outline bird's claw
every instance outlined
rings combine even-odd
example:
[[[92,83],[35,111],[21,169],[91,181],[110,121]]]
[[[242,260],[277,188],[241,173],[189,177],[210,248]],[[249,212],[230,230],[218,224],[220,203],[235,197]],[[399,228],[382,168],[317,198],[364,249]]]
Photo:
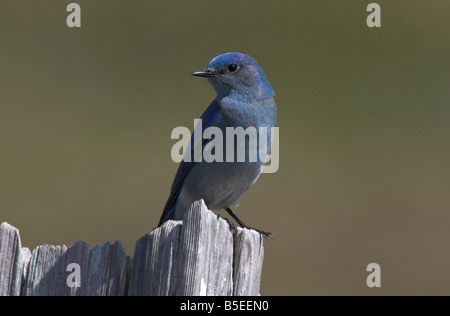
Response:
[[[268,232],[257,229],[250,227],[242,227],[245,228],[256,231],[257,232],[260,234],[267,240],[270,238],[273,239],[273,234],[270,232]]]

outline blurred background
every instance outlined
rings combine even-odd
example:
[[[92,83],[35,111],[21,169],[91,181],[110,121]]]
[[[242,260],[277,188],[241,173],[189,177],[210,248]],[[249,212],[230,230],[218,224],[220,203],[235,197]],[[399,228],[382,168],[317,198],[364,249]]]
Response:
[[[204,68],[213,57],[228,51],[244,52],[258,59],[276,93],[280,134],[280,168],[276,174],[264,174],[242,199],[237,214],[249,225],[273,232],[274,238],[265,243],[265,257],[261,288],[261,295],[450,295],[450,1],[380,1],[382,27],[373,29],[366,26],[366,7],[372,1],[211,1],[77,0],[81,7],[81,28],[68,29],[66,22],[68,1],[52,0],[2,1],[0,12],[0,222],[6,221],[20,229],[23,245],[32,248],[41,244],[72,244],[77,240],[85,240],[92,245],[121,239],[129,254],[133,255],[136,240],[156,226],[167,198],[177,166],[171,159],[170,152],[176,141],[169,138],[175,126],[192,126],[216,94],[206,80],[192,77],[190,73]],[[367,264],[380,263],[382,288],[371,289],[366,286]]]

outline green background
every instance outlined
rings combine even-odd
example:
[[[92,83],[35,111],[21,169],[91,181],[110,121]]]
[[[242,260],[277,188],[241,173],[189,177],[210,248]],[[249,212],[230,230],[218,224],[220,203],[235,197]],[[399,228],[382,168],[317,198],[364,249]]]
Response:
[[[130,1],[80,0],[82,28],[72,29],[66,26],[66,7],[71,1],[1,1],[0,12],[0,222],[7,221],[20,229],[23,245],[31,248],[44,243],[72,245],[76,240],[85,240],[92,245],[118,239],[124,241],[128,254],[133,255],[135,240],[157,225],[177,166],[171,159],[171,130],[178,125],[193,128],[193,118],[198,118],[216,94],[206,80],[190,76],[191,72],[202,69],[213,57],[228,51],[244,52],[258,59],[276,93],[280,134],[280,168],[276,174],[264,174],[242,199],[237,214],[249,225],[273,232],[274,238],[265,243],[265,257],[261,288],[261,295],[334,295],[450,294],[450,1],[380,1],[382,28],[373,29],[366,26],[366,6],[372,1]],[[366,266],[373,261],[381,265],[382,288],[370,290],[366,285]]]

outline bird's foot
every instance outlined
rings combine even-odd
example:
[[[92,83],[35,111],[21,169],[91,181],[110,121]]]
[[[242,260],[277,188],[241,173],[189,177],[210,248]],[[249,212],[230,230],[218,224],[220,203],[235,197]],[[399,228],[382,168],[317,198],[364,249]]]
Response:
[[[270,232],[268,232],[258,229],[248,226],[241,221],[239,224],[241,227],[246,229],[253,230],[261,234],[266,240],[269,238],[273,238],[273,234]],[[237,232],[236,231],[236,227],[230,219],[226,217],[223,217],[219,214],[217,214],[217,218],[221,218],[225,220],[228,224],[233,233]]]
[[[245,228],[257,231],[259,233],[265,238],[268,239],[269,237],[273,238],[273,237],[272,233],[268,232],[253,228],[247,225],[235,215],[233,211],[229,208],[225,208],[225,209],[236,221],[242,228]]]
[[[229,226],[231,231],[234,235],[236,231],[236,227],[229,218],[225,217],[222,217],[219,212],[219,214],[217,214],[217,218],[219,219],[220,218],[226,221]]]
[[[245,229],[253,230],[259,233],[267,240],[270,238],[273,239],[273,234],[271,232],[267,232],[259,229],[253,228],[245,225],[241,227],[243,228],[247,228]]]

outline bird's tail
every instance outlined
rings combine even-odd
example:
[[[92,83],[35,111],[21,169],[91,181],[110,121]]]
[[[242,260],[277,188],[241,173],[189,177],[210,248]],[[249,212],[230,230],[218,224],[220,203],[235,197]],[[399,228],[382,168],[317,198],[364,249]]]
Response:
[[[169,220],[173,220],[175,216],[175,212],[178,200],[173,203],[169,203],[171,202],[170,199],[169,199],[166,204],[163,212],[159,222],[158,227],[165,223],[165,222]]]

